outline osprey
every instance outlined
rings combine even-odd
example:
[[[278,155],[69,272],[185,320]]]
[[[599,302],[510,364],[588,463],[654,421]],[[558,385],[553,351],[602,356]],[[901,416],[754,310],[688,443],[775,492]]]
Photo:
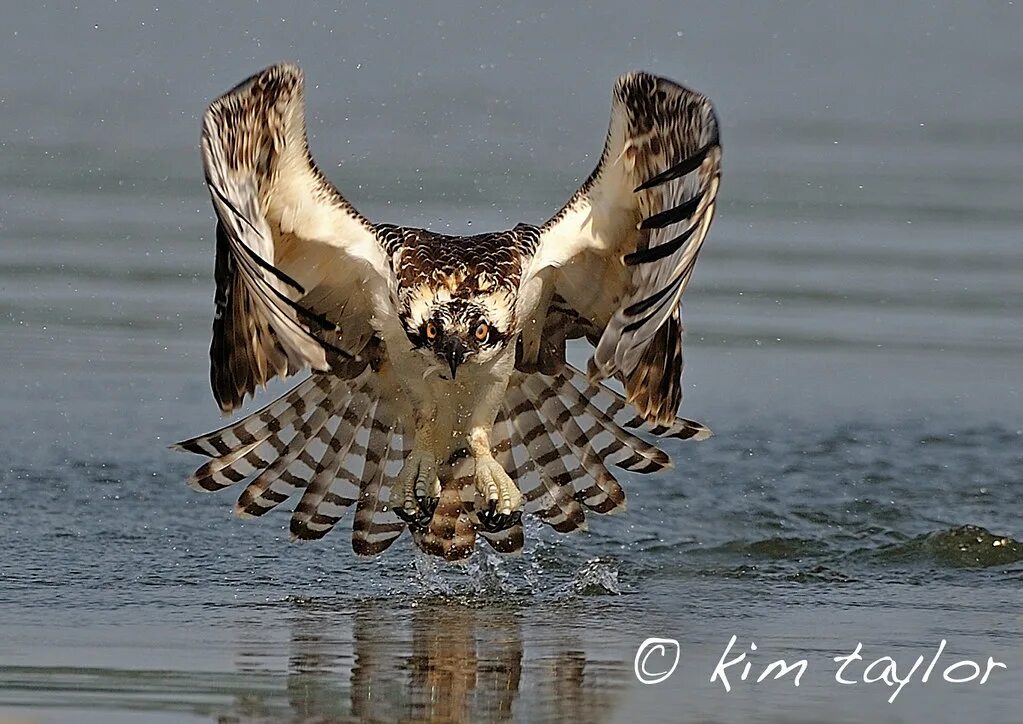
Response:
[[[675,415],[682,400],[683,341],[680,303],[715,212],[721,159],[718,122],[707,97],[643,71],[621,76],[614,87],[609,131],[598,166],[560,211],[541,225],[519,224],[513,230],[462,237],[368,221],[318,170],[307,149],[302,72],[293,65],[274,65],[215,100],[204,116],[200,148],[216,217],[215,316],[210,354],[212,394],[226,414],[267,381],[311,368],[312,376],[266,407],[218,431],[179,443],[176,447],[211,458],[188,479],[191,486],[209,492],[248,480],[235,509],[240,516],[261,515],[301,490],[289,527],[297,539],[321,538],[354,504],[353,549],[364,556],[383,552],[407,527],[418,547],[453,561],[470,555],[478,533],[501,553],[520,550],[523,510],[564,533],[585,527],[585,510],[608,514],[624,508],[625,495],[609,467],[648,473],[671,465],[667,455],[632,432],[636,427],[665,438],[704,439],[710,429]],[[585,338],[595,348],[586,375],[565,362],[566,340]],[[624,397],[600,382],[609,378],[621,382]]]

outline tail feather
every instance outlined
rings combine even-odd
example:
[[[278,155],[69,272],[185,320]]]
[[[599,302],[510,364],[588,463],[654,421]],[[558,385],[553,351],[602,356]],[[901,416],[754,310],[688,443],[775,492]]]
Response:
[[[472,512],[475,492],[473,463],[470,457],[463,451],[445,464],[441,472],[442,488],[434,514],[426,526],[414,526],[411,531],[415,544],[426,553],[442,557],[449,561],[461,560],[470,556],[475,549],[476,533],[479,528],[478,522]],[[519,529],[519,550],[521,547],[521,523],[513,527]],[[497,547],[489,535],[480,531],[489,542]]]

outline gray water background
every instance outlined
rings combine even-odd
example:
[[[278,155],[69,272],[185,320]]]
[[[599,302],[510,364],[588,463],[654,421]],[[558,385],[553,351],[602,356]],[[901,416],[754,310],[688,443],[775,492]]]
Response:
[[[1010,2],[718,3],[471,4],[321,3],[44,4],[0,10],[0,343],[0,717],[49,721],[461,719],[695,721],[1018,721],[1023,681],[1021,419],[1023,156],[1023,8]],[[311,149],[326,173],[368,217],[462,234],[546,219],[588,174],[601,150],[613,78],[634,67],[659,72],[708,93],[719,109],[725,153],[721,209],[687,298],[686,415],[708,422],[718,435],[699,445],[668,444],[677,469],[655,477],[623,476],[631,505],[623,516],[590,519],[590,532],[565,539],[534,527],[524,556],[451,569],[416,558],[404,538],[378,560],[360,560],[350,552],[347,521],[319,544],[291,544],[284,512],[253,522],[230,517],[231,495],[199,496],[182,483],[197,462],[165,445],[220,424],[206,381],[212,290],[212,221],[196,150],[200,114],[211,99],[261,67],[285,59],[305,67]],[[984,685],[912,682],[890,706],[885,686],[837,686],[832,659],[864,641],[867,661],[887,654],[908,665],[946,638],[950,659],[995,657],[1009,666]],[[812,663],[799,689],[787,681],[740,684],[728,694],[708,677],[732,634],[759,645],[757,671],[778,656]],[[648,688],[635,683],[632,656],[649,635],[679,639],[682,661],[671,680]]]

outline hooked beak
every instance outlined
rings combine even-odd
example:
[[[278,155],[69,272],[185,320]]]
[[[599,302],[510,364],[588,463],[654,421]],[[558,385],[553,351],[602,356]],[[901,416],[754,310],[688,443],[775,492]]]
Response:
[[[455,379],[457,367],[463,362],[468,355],[469,349],[458,337],[453,337],[445,342],[443,349],[444,357],[448,362],[451,372],[452,380]]]

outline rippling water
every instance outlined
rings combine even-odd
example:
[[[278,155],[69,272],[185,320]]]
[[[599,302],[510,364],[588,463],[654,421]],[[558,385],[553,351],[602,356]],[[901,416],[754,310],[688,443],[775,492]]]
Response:
[[[1023,95],[1020,9],[1010,4],[909,3],[866,10],[794,3],[622,6],[601,2],[585,12],[519,4],[495,12],[468,5],[445,15],[407,8],[306,6],[300,11],[239,5],[8,10],[0,56],[0,337],[6,365],[0,396],[0,718],[86,721],[147,720],[554,719],[710,721],[1016,721],[1023,668],[1020,593],[1023,578],[1021,382]],[[508,560],[480,554],[466,566],[448,567],[417,557],[404,539],[378,560],[355,558],[343,523],[320,544],[290,544],[284,512],[255,522],[232,519],[229,495],[198,496],[182,484],[196,462],[165,445],[219,423],[205,380],[212,291],[212,222],[195,148],[199,116],[208,100],[262,65],[296,59],[307,69],[313,151],[328,174],[369,217],[462,232],[543,220],[588,173],[603,140],[610,81],[620,71],[642,66],[692,84],[714,97],[722,120],[726,161],[722,208],[687,299],[687,415],[708,422],[718,435],[699,445],[669,444],[677,469],[655,477],[624,477],[630,509],[620,517],[591,519],[589,532],[564,539],[533,525],[525,554]],[[912,680],[890,705],[886,685],[837,685],[833,659],[862,643],[865,662],[890,655],[908,670],[918,655],[930,656],[947,639],[944,663],[993,657],[1009,666],[982,685]],[[776,657],[810,662],[799,689],[787,681],[712,683],[709,677],[732,635],[758,671]],[[680,640],[680,667],[663,685],[641,686],[632,671],[638,645],[652,635]]]

